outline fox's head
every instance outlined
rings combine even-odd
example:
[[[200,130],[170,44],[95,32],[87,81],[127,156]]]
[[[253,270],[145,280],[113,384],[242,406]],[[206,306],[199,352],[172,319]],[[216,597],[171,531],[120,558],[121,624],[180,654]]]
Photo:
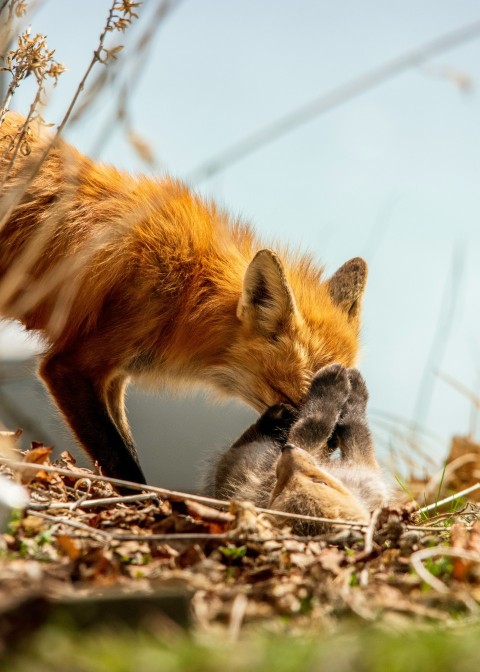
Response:
[[[290,513],[299,513],[332,519],[352,520],[366,522],[369,518],[369,513],[362,502],[346,487],[336,478],[317,464],[313,457],[303,449],[287,444],[283,449],[277,464],[276,476],[277,480],[270,499],[269,508]],[[315,531],[321,530],[322,526],[317,525]]]
[[[285,267],[275,252],[265,249],[258,252],[249,265],[244,275],[242,291],[238,301],[237,312],[240,328],[235,330],[223,364],[215,377],[216,386],[231,395],[239,396],[259,411],[278,403],[288,403],[298,407],[306,395],[312,378],[317,370],[335,361],[349,367],[354,365],[357,357],[361,302],[367,280],[367,264],[359,257],[344,263],[329,280],[321,280],[319,272],[312,269],[308,263],[302,262]]]

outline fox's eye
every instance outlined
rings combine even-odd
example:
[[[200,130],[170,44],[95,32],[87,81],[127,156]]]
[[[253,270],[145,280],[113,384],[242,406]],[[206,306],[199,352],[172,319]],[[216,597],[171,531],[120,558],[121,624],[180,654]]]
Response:
[[[318,484],[327,486],[328,484],[323,480],[321,480],[317,478],[311,478],[312,482]]]

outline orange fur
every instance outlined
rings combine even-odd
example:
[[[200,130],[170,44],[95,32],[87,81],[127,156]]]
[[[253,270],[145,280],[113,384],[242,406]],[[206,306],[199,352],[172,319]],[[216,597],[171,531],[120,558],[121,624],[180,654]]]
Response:
[[[2,197],[4,208],[19,194],[0,232],[0,308],[3,316],[21,321],[27,329],[40,330],[48,344],[40,372],[75,432],[92,456],[105,460],[106,440],[103,453],[93,448],[95,429],[79,430],[78,405],[73,398],[65,402],[66,378],[79,386],[85,412],[90,415],[94,400],[109,411],[105,423],[117,430],[136,459],[123,409],[124,384],[130,378],[159,386],[208,385],[220,394],[237,395],[259,410],[280,401],[301,402],[314,371],[333,361],[352,367],[358,354],[359,306],[366,276],[364,261],[356,260],[356,266],[334,280],[326,280],[308,257],[264,251],[252,266],[252,260],[262,247],[249,226],[235,220],[176,180],[136,177],[90,160],[62,140],[52,148],[37,174],[25,190],[29,167],[40,157],[50,139],[39,133],[32,133],[29,156],[19,154],[7,178]],[[11,155],[7,146],[25,120],[20,115],[9,113],[0,129],[0,152],[3,157],[0,174],[2,180]],[[30,264],[23,263],[34,245],[38,250]],[[252,268],[250,284],[246,284],[247,270]],[[106,467],[112,473],[116,468],[113,464]]]

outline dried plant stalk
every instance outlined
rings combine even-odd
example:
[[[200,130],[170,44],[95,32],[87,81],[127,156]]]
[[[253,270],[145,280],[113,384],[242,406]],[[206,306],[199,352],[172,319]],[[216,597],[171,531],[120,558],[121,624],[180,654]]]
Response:
[[[57,146],[92,70],[97,63],[105,64],[114,59],[121,46],[107,48],[106,41],[108,34],[114,31],[125,31],[137,15],[136,10],[141,4],[130,0],[113,0],[103,29],[89,64],[55,133],[48,142],[42,144],[40,152],[36,151],[28,165],[22,168],[22,179],[20,187],[6,191],[9,177],[20,155],[31,154],[30,137],[30,126],[34,120],[45,124],[37,111],[37,106],[42,102],[47,79],[53,79],[55,85],[65,68],[53,59],[54,50],[47,49],[46,36],[36,35],[32,38],[28,30],[19,35],[17,49],[9,51],[5,58],[4,69],[13,75],[0,112],[0,123],[7,112],[14,92],[26,77],[33,74],[37,82],[37,92],[24,122],[14,137],[8,139],[1,159],[8,162],[4,169],[2,182],[0,187],[3,191],[0,215],[0,230],[5,226],[37,176],[43,163],[53,148]],[[65,189],[49,212],[45,222],[31,237],[27,246],[15,263],[4,276],[0,285],[0,303],[7,305],[30,276],[37,262],[43,254],[63,217],[68,203],[76,188],[77,181],[72,167],[65,166],[68,177]],[[52,320],[61,327],[68,318],[70,307],[78,290],[78,272],[85,260],[80,256],[75,260],[61,260],[48,277],[42,279],[28,296],[20,299],[28,304],[26,309],[33,306],[32,302],[41,300],[52,286],[61,285],[62,289],[52,312]],[[94,250],[86,250],[83,254],[93,254]],[[106,244],[106,241],[97,241],[97,245]]]

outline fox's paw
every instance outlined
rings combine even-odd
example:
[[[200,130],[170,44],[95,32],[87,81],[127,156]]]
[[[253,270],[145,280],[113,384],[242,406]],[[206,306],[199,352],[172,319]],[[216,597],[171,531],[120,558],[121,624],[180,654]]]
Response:
[[[354,421],[365,420],[366,412],[366,408],[368,400],[368,391],[364,379],[358,370],[352,368],[346,370],[350,386],[350,391],[341,413],[339,423],[344,425]]]

